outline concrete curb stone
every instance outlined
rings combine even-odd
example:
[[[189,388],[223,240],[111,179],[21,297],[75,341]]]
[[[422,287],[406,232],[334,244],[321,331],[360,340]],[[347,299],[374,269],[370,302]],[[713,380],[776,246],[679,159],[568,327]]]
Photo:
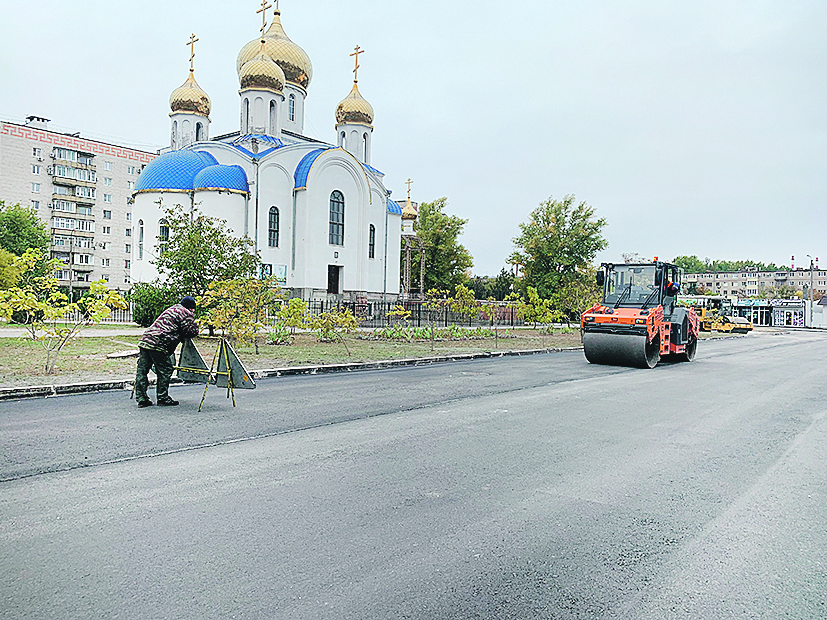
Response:
[[[309,375],[366,370],[374,370],[479,359],[490,359],[504,357],[582,350],[582,346],[574,347],[550,348],[485,352],[416,358],[397,359],[361,362],[298,366],[250,371],[250,375],[255,379],[297,375]],[[17,400],[28,398],[47,398],[61,395],[118,390],[132,390],[134,379],[117,379],[119,380],[94,381],[69,384],[0,388],[0,401]],[[173,377],[170,385],[182,385],[183,381]]]

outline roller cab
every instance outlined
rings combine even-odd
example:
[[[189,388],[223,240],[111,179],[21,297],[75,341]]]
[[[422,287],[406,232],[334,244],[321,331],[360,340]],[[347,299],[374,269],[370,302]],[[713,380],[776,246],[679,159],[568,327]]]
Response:
[[[583,314],[581,326],[585,356],[590,363],[649,368],[654,368],[662,358],[677,361],[692,361],[696,352],[699,327],[698,317],[692,309],[675,305],[680,287],[682,271],[675,265],[656,260],[652,263],[619,264],[603,263],[597,273],[597,282],[603,289],[602,303],[595,305]]]

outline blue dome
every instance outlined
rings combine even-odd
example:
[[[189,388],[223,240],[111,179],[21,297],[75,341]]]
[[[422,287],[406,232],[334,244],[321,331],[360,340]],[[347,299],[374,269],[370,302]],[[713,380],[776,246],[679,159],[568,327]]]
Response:
[[[188,191],[193,190],[195,177],[206,167],[218,165],[217,159],[205,151],[179,150],[166,153],[152,160],[144,169],[137,180],[135,188],[135,192],[157,190],[179,190]]]
[[[198,190],[208,189],[215,190],[225,190],[249,193],[248,181],[245,173],[242,167],[237,165],[213,165],[205,168],[198,173],[195,178],[193,184],[193,189]]]

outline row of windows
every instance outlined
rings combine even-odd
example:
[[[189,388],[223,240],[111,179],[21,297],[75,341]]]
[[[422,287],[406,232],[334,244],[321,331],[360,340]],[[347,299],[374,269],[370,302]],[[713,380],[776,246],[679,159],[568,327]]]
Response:
[[[97,180],[96,173],[91,170],[56,164],[52,169],[54,176],[73,179],[86,182],[96,182]]]
[[[163,253],[163,249],[165,244],[169,239],[170,232],[168,222],[166,219],[163,218],[158,221],[159,229],[160,252]],[[140,218],[138,221],[138,233],[137,260],[143,260],[144,240],[144,221]],[[126,248],[127,253],[131,251],[131,246],[127,244]],[[130,236],[132,230],[127,230],[127,236]]]
[[[344,218],[345,202],[343,194],[339,190],[335,190],[331,193],[330,200],[329,223],[329,244],[344,246]],[[280,217],[278,207],[270,207],[268,218],[268,246],[273,247],[279,247],[279,237]],[[368,248],[369,258],[375,258],[375,227],[372,223],[369,228],[369,241]]]
[[[70,270],[67,269],[55,270],[55,278],[61,281],[68,281],[70,278]],[[73,272],[73,281],[86,282],[90,281],[90,274],[86,272]],[[101,278],[107,282],[110,282],[110,274],[102,274]],[[123,280],[124,284],[129,284],[130,280],[129,276],[125,276]]]
[[[83,169],[78,169],[66,166],[59,165],[55,165],[53,171],[55,176],[74,179],[89,182],[97,182],[96,172]],[[37,175],[41,174],[41,166],[38,164],[32,164],[32,173]],[[112,186],[113,179],[110,177],[104,177],[104,186]],[[127,189],[135,189],[135,181],[127,180]],[[111,201],[111,195],[109,195]]]
[[[799,277],[803,274],[809,274],[809,269],[795,272],[760,273],[742,273],[738,274],[730,273],[708,274],[686,274],[686,280],[691,281],[705,279],[709,280],[714,279],[721,279],[736,280],[739,278],[759,278],[766,281],[772,280],[775,278]],[[819,271],[818,276],[824,276],[825,272]]]
[[[112,186],[114,180],[110,177],[104,177],[104,185],[107,186]],[[135,181],[127,180],[127,188],[130,189],[134,189],[135,187]]]
[[[76,162],[81,164],[88,165],[94,164],[94,156],[69,149],[54,147],[53,154],[54,158],[66,161]],[[39,152],[34,156],[39,156],[40,149],[34,149]],[[112,162],[106,162],[110,164]]]
[[[55,159],[80,163],[86,165],[94,165],[94,156],[69,149],[55,147],[52,153]],[[134,165],[127,165],[127,174],[140,174],[140,169]],[[42,159],[42,149],[38,147],[32,147],[32,153],[33,157]],[[113,161],[105,161],[104,166],[105,170],[109,171],[113,170]],[[35,174],[40,174],[39,170]]]

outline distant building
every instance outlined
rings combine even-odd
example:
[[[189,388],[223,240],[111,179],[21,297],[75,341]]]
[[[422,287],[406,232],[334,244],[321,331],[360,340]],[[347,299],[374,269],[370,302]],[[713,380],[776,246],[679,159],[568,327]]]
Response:
[[[801,268],[793,270],[786,270],[767,272],[752,271],[688,273],[683,275],[684,289],[688,291],[694,283],[696,289],[703,288],[718,295],[731,295],[743,298],[759,296],[765,292],[783,285],[789,286],[807,296],[809,290],[811,273],[809,268]],[[813,272],[813,292],[827,292],[827,271],[820,269],[816,266]]]
[[[51,257],[63,260],[66,266],[56,274],[61,284],[79,291],[89,287],[89,282],[100,279],[108,281],[111,288],[124,291],[131,287],[130,272],[134,241],[131,218],[131,197],[143,167],[155,158],[157,154],[53,131],[48,128],[49,119],[30,115],[24,125],[0,120],[0,199],[7,203],[33,207],[48,227],[52,236],[50,249]]]

